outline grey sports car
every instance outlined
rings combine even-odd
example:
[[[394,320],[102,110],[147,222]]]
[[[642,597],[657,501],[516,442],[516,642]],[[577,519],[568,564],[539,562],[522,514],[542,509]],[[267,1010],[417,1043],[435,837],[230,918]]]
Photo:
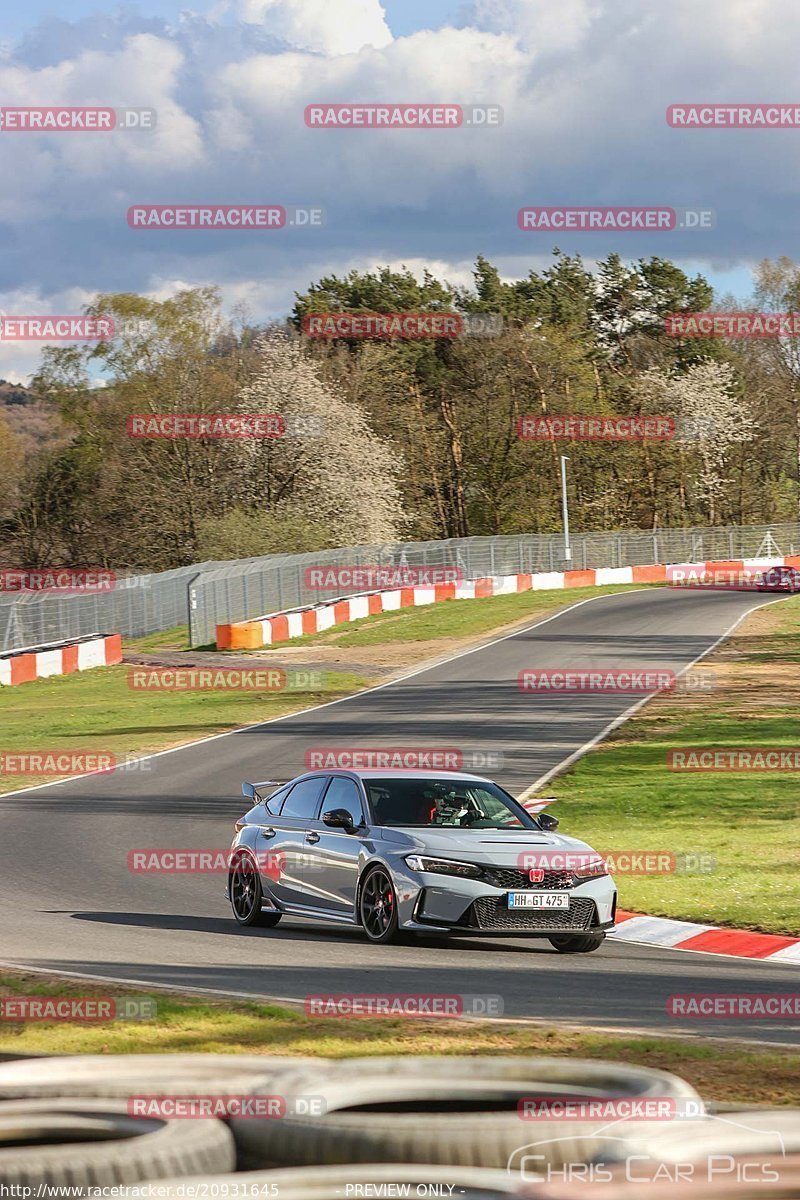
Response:
[[[239,924],[276,926],[284,914],[361,927],[371,941],[384,944],[403,932],[467,935],[545,937],[561,952],[589,952],[598,948],[615,920],[616,888],[601,857],[583,842],[555,833],[558,821],[547,813],[535,816],[495,783],[475,775],[441,772],[323,770],[308,772],[278,787],[273,783],[242,784],[253,807],[236,823],[226,893]]]

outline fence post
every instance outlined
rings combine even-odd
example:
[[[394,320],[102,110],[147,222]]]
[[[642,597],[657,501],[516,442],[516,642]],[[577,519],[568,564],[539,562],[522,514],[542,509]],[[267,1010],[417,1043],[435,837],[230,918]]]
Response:
[[[187,584],[187,622],[189,634],[189,643],[190,647],[202,644],[198,637],[198,620],[196,615],[198,610],[198,597],[194,582],[200,577],[199,574],[190,578]]]

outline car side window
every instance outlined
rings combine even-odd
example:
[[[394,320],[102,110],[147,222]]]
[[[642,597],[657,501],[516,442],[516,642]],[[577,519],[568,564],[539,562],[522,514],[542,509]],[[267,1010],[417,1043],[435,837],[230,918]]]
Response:
[[[335,775],[325,795],[322,808],[323,812],[335,809],[344,809],[349,812],[354,826],[358,826],[362,823],[363,815],[361,799],[358,788],[354,781],[346,777]]]
[[[303,780],[293,786],[288,795],[281,811],[282,817],[291,817],[301,819],[312,819],[316,817],[323,788],[327,781],[327,777],[322,776]]]
[[[269,815],[279,815],[284,801],[288,793],[288,788],[282,788],[267,799],[264,803],[264,807]]]

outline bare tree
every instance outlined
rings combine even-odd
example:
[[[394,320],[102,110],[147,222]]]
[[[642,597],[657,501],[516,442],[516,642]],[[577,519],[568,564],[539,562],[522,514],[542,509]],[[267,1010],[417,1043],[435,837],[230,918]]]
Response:
[[[793,416],[797,492],[796,499],[797,510],[800,517],[800,343],[791,336],[761,340],[752,349],[781,384],[777,394],[791,409]],[[800,312],[800,268],[790,257],[782,256],[777,261],[763,260],[756,269],[755,301],[760,310],[772,312]]]

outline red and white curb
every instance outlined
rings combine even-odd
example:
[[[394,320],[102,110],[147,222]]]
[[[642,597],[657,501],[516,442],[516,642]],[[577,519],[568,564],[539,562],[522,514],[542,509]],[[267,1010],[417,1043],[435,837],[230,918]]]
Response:
[[[368,616],[451,600],[478,599],[529,591],[631,584],[666,583],[670,577],[685,582],[700,581],[711,575],[727,572],[737,576],[747,576],[777,565],[800,567],[800,555],[783,558],[722,561],[593,569],[486,577],[475,580],[434,584],[430,586],[412,586],[364,593],[260,617],[216,626],[216,645],[219,650],[260,648],[305,635],[320,633],[336,625],[362,619]]]
[[[618,911],[616,915],[616,932],[608,936],[614,939],[676,949],[752,959],[800,964],[800,937],[794,937],[723,928],[707,925]]]
[[[69,640],[44,646],[35,646],[0,656],[0,686],[10,686],[97,667],[119,664],[122,660],[122,640],[120,634],[101,636],[97,635]]]

